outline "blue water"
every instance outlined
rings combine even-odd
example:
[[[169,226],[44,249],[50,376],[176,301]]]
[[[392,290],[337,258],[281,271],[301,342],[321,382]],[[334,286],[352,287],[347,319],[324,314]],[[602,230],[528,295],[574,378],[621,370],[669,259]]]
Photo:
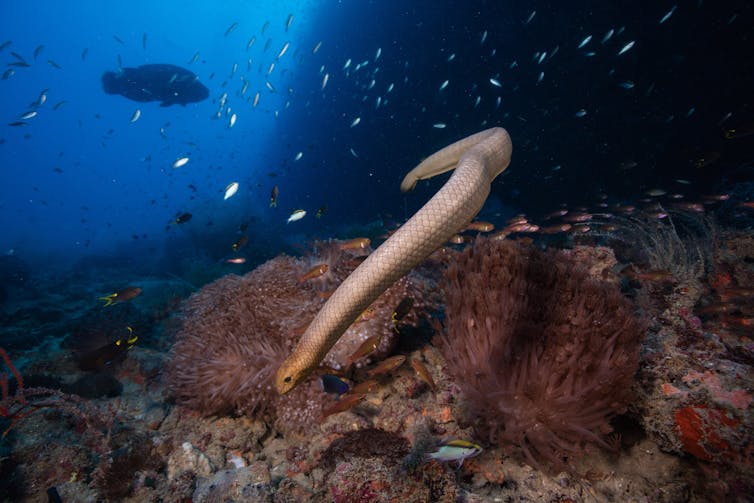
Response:
[[[591,204],[603,193],[616,202],[638,197],[647,189],[682,190],[690,196],[735,189],[735,184],[752,180],[753,136],[726,141],[724,130],[752,126],[752,6],[746,2],[680,2],[665,23],[659,20],[675,6],[669,1],[628,8],[601,2],[291,2],[14,2],[1,7],[0,42],[13,41],[0,54],[0,66],[16,61],[13,50],[31,64],[0,82],[3,122],[0,126],[0,251],[47,268],[101,255],[149,261],[178,253],[205,254],[216,260],[227,254],[243,223],[253,244],[266,246],[271,254],[317,237],[344,237],[354,225],[401,223],[432,195],[443,179],[421,184],[416,193],[404,197],[397,189],[403,175],[422,158],[456,139],[497,124],[509,129],[514,142],[514,160],[508,174],[497,181],[483,216],[546,213],[561,203]],[[192,70],[211,93],[203,102],[163,107],[102,92],[101,73],[117,69],[119,55],[124,67],[166,62]],[[10,126],[46,90],[47,100],[25,127]],[[238,122],[230,129],[228,112],[215,119],[222,93]],[[309,213],[302,221],[286,224],[288,214],[299,207]],[[234,180],[241,184],[237,194],[224,202],[223,189]],[[191,212],[193,220],[180,226],[169,224],[181,212]],[[712,152],[718,160],[699,169],[694,162]],[[279,186],[278,208],[269,208],[270,190]],[[172,163],[181,156],[190,156],[188,165],[173,170]],[[279,60],[275,59],[286,41],[291,47]],[[322,219],[313,218],[318,208],[327,207]],[[622,55],[617,53],[632,40],[636,43]],[[256,109],[251,104],[257,91],[261,96]],[[142,116],[129,122],[137,108]],[[36,60],[32,52],[44,44]]]

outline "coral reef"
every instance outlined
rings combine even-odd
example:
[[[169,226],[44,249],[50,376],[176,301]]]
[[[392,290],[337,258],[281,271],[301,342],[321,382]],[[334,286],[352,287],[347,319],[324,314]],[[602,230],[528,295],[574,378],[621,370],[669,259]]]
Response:
[[[481,419],[475,426],[493,443],[500,443],[523,455],[528,462],[536,466],[543,464],[559,469],[567,466],[590,446],[610,447],[606,435],[611,432],[610,418],[625,411],[631,398],[631,384],[638,365],[643,326],[615,285],[595,280],[573,259],[558,251],[543,252],[515,243],[478,239],[447,271],[444,286],[447,300],[445,330],[436,340],[448,364],[449,370],[464,393],[470,412]]]

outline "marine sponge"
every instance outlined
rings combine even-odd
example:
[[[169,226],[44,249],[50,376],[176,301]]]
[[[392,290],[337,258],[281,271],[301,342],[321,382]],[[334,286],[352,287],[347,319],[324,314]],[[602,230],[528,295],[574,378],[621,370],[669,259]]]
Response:
[[[631,384],[637,368],[644,327],[616,286],[590,278],[587,271],[565,253],[551,250],[546,252],[514,243],[481,239],[464,251],[446,272],[443,286],[446,296],[445,331],[435,339],[464,395],[471,414],[480,418],[476,425],[480,434],[505,447],[506,451],[523,455],[528,463],[538,467],[564,469],[590,446],[609,447],[605,436],[612,431],[608,419],[625,411],[631,397]]]

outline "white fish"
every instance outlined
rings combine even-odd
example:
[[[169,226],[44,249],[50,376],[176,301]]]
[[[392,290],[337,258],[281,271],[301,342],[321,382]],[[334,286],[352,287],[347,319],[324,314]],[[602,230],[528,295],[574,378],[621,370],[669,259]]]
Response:
[[[545,50],[540,56],[537,64],[541,64],[543,60],[544,60],[547,55],[547,53]]]
[[[231,182],[225,189],[224,196],[224,200],[228,199],[237,193],[239,186],[238,182]]]
[[[258,91],[255,95],[253,101],[253,108],[257,108],[256,107],[258,104],[260,97],[260,92]]]
[[[394,84],[392,82],[388,87],[386,93],[390,93],[394,88]]]
[[[235,124],[237,120],[237,114],[235,113],[233,113],[230,117],[229,119],[228,128],[232,128]]]
[[[305,216],[307,212],[305,210],[301,209],[296,209],[289,217],[286,223],[289,223],[294,222],[300,220]]]
[[[439,129],[443,129],[447,126],[446,125],[445,123],[437,123],[433,124],[433,127]]]
[[[612,37],[614,33],[614,29],[611,28],[604,36],[601,41],[602,45],[603,44],[609,40]]]
[[[344,70],[348,68],[351,64],[352,62],[353,61],[349,58],[345,63],[343,67]]]
[[[274,93],[275,91],[275,89],[273,85],[268,81],[265,82],[265,83],[267,87],[270,91]]]
[[[375,55],[375,60],[376,62],[378,58],[379,59],[380,56],[382,51],[381,48],[378,48]]]
[[[290,42],[285,42],[277,57],[277,59],[280,59],[287,51],[290,45]]]
[[[133,114],[130,120],[131,123],[133,123],[137,121],[140,118],[141,114],[141,113],[140,109],[136,109]],[[21,117],[24,118],[31,118],[29,117]]]
[[[328,82],[329,78],[329,74],[327,73],[326,73],[323,78],[321,86],[321,90],[324,90]]]
[[[372,79],[369,84],[367,88],[369,90],[370,90],[375,86],[376,82],[376,80],[374,79]]]
[[[498,87],[502,87],[501,83],[495,78],[490,78],[489,81],[492,85]]]
[[[514,60],[509,66],[510,69],[512,69],[516,67],[517,66],[518,66],[517,60]]]
[[[619,50],[618,55],[621,55],[629,50],[634,46],[635,42],[636,41],[630,41],[622,47],[620,51]]]
[[[350,153],[356,158],[358,158],[358,156],[356,152],[353,148],[350,148]]]
[[[587,111],[584,109],[580,109],[575,113],[575,117],[578,118],[582,118],[587,115]]]
[[[379,95],[376,99],[375,108],[377,109],[381,105],[382,99]]]
[[[37,116],[39,114],[35,111],[29,111],[20,116],[20,119],[25,120],[33,118]],[[130,121],[133,122],[134,120]]]
[[[535,16],[536,14],[536,10],[535,10],[531,12],[531,13],[528,17],[524,23],[525,24],[527,24],[531,22]]]
[[[484,43],[486,40],[488,33],[486,29],[482,34],[480,44],[484,44]]]
[[[498,109],[500,107],[501,103],[501,98],[499,95],[496,99],[496,109]]]
[[[668,20],[672,15],[676,9],[678,5],[673,5],[673,6],[660,20],[658,24],[662,24]]]
[[[272,62],[269,67],[267,72],[266,76],[269,76],[273,71],[275,67],[275,62]]]
[[[633,81],[625,81],[621,83],[620,82],[620,86],[625,89],[632,89],[635,85]]]
[[[181,157],[175,160],[175,161],[172,166],[175,170],[176,169],[180,168],[186,165],[189,161],[189,157],[185,156],[187,157]]]
[[[481,100],[481,96],[477,96],[475,100],[474,108],[475,108],[479,105]]]
[[[291,25],[293,20],[293,14],[289,14],[288,18],[287,19],[285,27],[285,31],[287,32]]]
[[[447,80],[443,82],[440,87],[439,90],[440,91],[444,90],[449,84],[449,80]]]
[[[294,160],[295,161],[299,161],[303,156],[303,152],[298,152],[295,157]]]
[[[358,117],[354,119],[351,124],[350,127],[354,127],[359,124],[361,120],[360,117]]]
[[[538,75],[537,83],[541,83],[544,77],[544,72],[540,72],[539,77]]]
[[[451,60],[455,59],[456,54],[454,53],[452,53],[447,59],[448,62],[453,61]]]
[[[589,35],[583,39],[577,48],[577,49],[581,49],[582,48],[590,42],[592,38],[592,35]]]
[[[317,43],[312,50],[312,53],[313,55],[317,53],[321,47],[322,43],[322,41],[318,41]]]

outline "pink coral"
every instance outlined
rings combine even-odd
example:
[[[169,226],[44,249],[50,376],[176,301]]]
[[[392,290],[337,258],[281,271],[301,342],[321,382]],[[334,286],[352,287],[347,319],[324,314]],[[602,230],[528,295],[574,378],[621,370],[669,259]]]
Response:
[[[477,426],[490,440],[522,454],[530,464],[538,465],[543,462],[555,468],[563,468],[589,445],[608,447],[605,437],[611,430],[608,419],[625,411],[631,397],[631,383],[637,368],[644,325],[636,318],[628,301],[622,297],[616,286],[590,278],[586,269],[562,252],[543,252],[514,243],[478,239],[446,272],[444,288],[447,298],[445,331],[436,339],[453,375],[463,391],[472,415],[481,418]]]

